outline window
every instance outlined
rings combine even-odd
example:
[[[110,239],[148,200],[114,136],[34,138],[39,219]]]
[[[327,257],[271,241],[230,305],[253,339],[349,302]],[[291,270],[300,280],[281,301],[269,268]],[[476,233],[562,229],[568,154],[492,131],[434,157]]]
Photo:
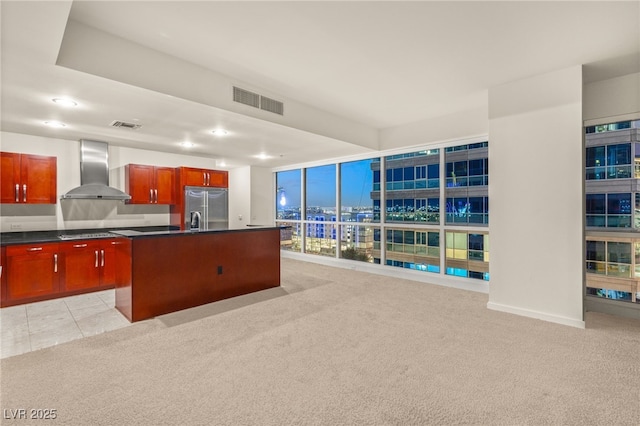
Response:
[[[280,220],[301,220],[301,205],[300,201],[301,193],[301,169],[286,171],[276,173],[276,186],[277,190],[276,197],[276,218]]]
[[[488,197],[479,197],[461,198],[447,198],[446,213],[446,224],[488,224],[488,216],[489,210],[488,201]]]
[[[386,236],[387,265],[429,272],[434,272],[439,273],[440,269],[439,261],[440,255],[440,251],[439,232],[433,232],[402,228],[404,229],[387,229]]]
[[[488,263],[489,261],[489,252],[488,235],[483,233],[474,233],[446,231],[446,274],[455,276],[472,278],[485,280],[489,279]]]
[[[586,152],[585,175],[587,180],[612,179],[624,179],[632,177],[631,143],[620,144],[601,146],[591,146],[586,148]],[[633,167],[635,171],[635,163]]]
[[[385,209],[385,222],[439,223],[440,219],[439,186],[439,150],[430,150],[385,157],[385,175],[387,179],[385,195],[386,200]]]
[[[277,211],[276,222],[287,227],[281,231],[281,249],[335,258],[434,273],[488,280],[488,237],[487,233],[463,231],[465,226],[488,224],[488,142],[482,142],[439,149],[421,150],[368,159],[277,172],[275,203]],[[444,224],[456,224],[456,230],[441,230],[441,207],[447,212]],[[455,177],[456,186],[447,187],[447,179]],[[625,200],[612,200],[613,205],[622,208]],[[445,232],[442,238],[446,250],[441,249],[441,232]],[[443,194],[446,206],[440,206]],[[446,173],[453,175],[441,178]]]
[[[378,177],[378,188],[379,186],[379,169],[374,171],[372,165],[379,167],[379,159],[368,159],[358,161],[343,163],[340,164],[340,193],[341,197],[340,221],[345,222],[379,222],[379,214],[374,216],[374,203],[372,197],[372,193],[374,186],[376,172]]]
[[[324,166],[315,167],[306,169],[306,218],[308,222],[306,226],[305,253],[335,257],[337,244],[336,207],[336,166],[332,164]]]

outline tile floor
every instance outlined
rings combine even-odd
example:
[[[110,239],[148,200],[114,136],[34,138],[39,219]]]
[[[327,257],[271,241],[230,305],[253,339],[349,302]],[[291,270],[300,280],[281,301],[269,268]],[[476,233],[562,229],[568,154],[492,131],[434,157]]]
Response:
[[[0,358],[5,358],[35,350],[125,327],[131,324],[125,317],[114,308],[115,300],[115,290],[107,290],[87,294],[5,308],[0,309],[0,330],[1,334],[0,349]]]

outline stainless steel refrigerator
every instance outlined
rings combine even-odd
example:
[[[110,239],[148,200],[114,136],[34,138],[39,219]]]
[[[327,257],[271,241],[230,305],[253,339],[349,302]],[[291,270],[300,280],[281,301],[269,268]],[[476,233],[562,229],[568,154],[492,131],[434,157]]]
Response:
[[[228,190],[224,188],[198,187],[193,186],[184,186],[185,196],[185,230],[200,230],[223,229],[228,229]]]

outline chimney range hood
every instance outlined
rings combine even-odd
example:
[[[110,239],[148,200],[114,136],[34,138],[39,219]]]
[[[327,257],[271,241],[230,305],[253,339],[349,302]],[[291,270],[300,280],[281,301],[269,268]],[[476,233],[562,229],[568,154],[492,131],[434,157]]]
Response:
[[[108,144],[100,141],[80,140],[80,158],[81,186],[75,188],[62,195],[60,199],[91,199],[114,200],[129,200],[131,196],[115,188],[109,187]]]

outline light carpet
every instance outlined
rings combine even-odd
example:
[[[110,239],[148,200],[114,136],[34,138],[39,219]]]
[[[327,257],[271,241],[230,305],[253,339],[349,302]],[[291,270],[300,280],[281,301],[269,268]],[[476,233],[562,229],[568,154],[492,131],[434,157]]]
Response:
[[[486,309],[488,295],[283,258],[282,263],[282,286],[141,322],[120,330],[1,360],[0,376],[3,418],[9,409],[56,409],[57,420],[3,420],[3,424],[126,425],[628,425],[640,424],[640,321],[588,312],[585,329],[578,329]]]

